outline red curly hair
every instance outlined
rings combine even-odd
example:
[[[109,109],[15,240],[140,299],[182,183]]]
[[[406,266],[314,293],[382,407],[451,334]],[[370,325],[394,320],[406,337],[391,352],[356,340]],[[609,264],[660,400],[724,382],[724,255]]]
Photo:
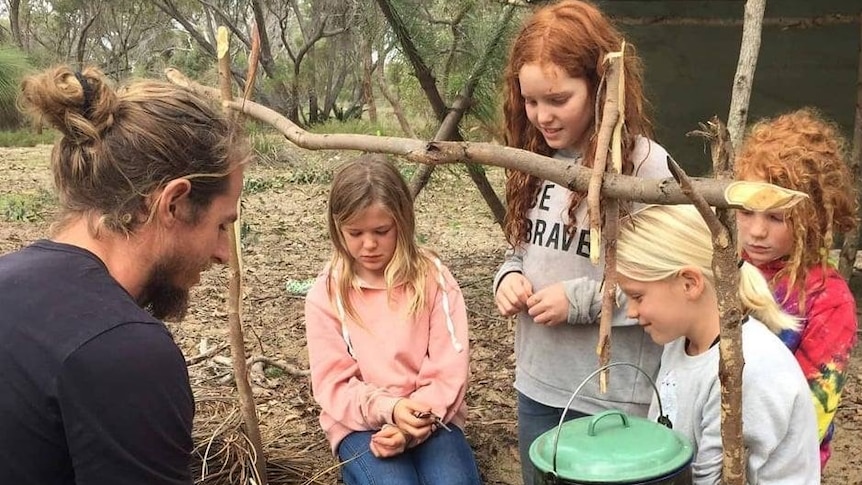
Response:
[[[857,198],[853,178],[847,163],[846,141],[835,123],[826,119],[813,108],[804,108],[775,118],[761,120],[753,126],[745,139],[735,163],[735,174],[737,179],[766,181],[773,184],[806,193],[809,197],[789,210],[786,217],[794,240],[788,263],[775,277],[775,281],[788,277],[788,296],[798,290],[800,304],[804,304],[805,281],[810,267],[819,264],[825,267],[828,263],[828,255],[833,243],[833,233],[847,233],[857,227]]]
[[[599,101],[599,106],[603,105],[604,91],[598,92],[605,70],[603,61],[607,53],[620,51],[624,37],[596,6],[586,1],[565,0],[539,9],[529,18],[513,41],[504,75],[504,100],[503,107],[505,139],[506,145],[549,156],[553,153],[541,134],[528,120],[519,82],[519,73],[524,64],[556,65],[573,78],[585,78],[593,95],[591,102]],[[625,55],[625,115],[626,125],[623,136],[624,174],[631,174],[634,166],[631,156],[636,135],[652,136],[651,122],[646,113],[642,81],[642,64],[629,45]],[[505,230],[507,240],[513,247],[527,241],[527,212],[534,205],[542,180],[520,171],[508,170],[506,186],[507,210]],[[581,165],[592,168],[596,150],[596,120],[588,128],[592,133]],[[571,223],[568,231],[575,231],[576,209],[587,194],[576,192],[572,196],[568,212]]]

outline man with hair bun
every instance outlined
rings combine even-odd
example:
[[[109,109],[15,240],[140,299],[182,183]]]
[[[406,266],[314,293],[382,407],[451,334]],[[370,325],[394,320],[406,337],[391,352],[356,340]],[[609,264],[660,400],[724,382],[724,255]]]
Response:
[[[194,401],[183,356],[162,319],[180,320],[187,311],[190,288],[199,282],[202,271],[229,258],[228,231],[236,218],[244,168],[252,153],[237,126],[209,102],[188,91],[164,82],[141,80],[113,90],[102,73],[92,67],[79,73],[61,66],[24,79],[20,105],[62,134],[52,150],[51,164],[61,212],[50,237],[0,258],[0,484],[22,485],[123,484],[167,485],[192,483],[190,465]]]

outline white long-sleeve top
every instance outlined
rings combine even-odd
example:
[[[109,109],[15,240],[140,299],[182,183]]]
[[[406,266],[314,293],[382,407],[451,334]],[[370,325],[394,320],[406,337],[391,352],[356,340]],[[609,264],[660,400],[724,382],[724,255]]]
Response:
[[[751,485],[814,485],[820,483],[819,440],[813,403],[808,385],[794,357],[777,336],[757,320],[750,318],[742,328],[744,361],[742,398],[743,402],[743,440],[748,453],[747,480]],[[721,393],[719,377],[719,347],[715,345],[702,355],[690,356],[685,353],[685,337],[665,345],[657,383],[664,411],[673,423],[673,429],[687,437],[694,447],[693,485],[715,485],[720,483],[723,451],[721,440]],[[658,417],[658,403],[653,399],[649,417]]]

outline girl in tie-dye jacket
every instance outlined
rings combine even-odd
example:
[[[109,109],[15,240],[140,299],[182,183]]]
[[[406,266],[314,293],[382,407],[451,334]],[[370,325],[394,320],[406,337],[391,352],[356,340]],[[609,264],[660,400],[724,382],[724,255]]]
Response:
[[[767,182],[807,193],[810,198],[786,211],[736,212],[739,240],[743,258],[757,266],[771,283],[776,298],[786,312],[799,318],[798,329],[781,331],[779,336],[795,355],[809,384],[817,413],[821,447],[821,470],[831,454],[830,445],[834,430],[834,417],[839,404],[851,352],[856,340],[857,322],[855,301],[846,282],[828,260],[834,233],[847,233],[857,228],[857,201],[853,181],[846,162],[845,142],[836,126],[811,109],[804,109],[757,123],[746,138],[736,162],[736,179]]]

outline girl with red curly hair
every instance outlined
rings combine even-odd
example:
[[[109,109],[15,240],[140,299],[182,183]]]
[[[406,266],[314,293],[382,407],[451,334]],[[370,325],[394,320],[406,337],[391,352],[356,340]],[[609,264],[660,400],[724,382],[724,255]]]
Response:
[[[830,444],[834,430],[834,418],[840,399],[851,351],[856,339],[857,322],[855,301],[846,282],[828,260],[834,234],[855,230],[857,223],[857,200],[852,176],[846,162],[845,142],[836,126],[811,109],[803,109],[774,118],[760,121],[751,129],[736,160],[736,177],[741,180],[762,181],[806,193],[810,197],[787,211],[754,212],[737,210],[737,224],[742,257],[757,266],[770,282],[776,298],[786,312],[799,318],[798,328],[780,331],[779,336],[794,354],[809,384],[817,413],[820,442],[820,461],[822,470],[830,455]]]
[[[495,300],[501,315],[518,317],[516,336],[516,369],[515,386],[518,391],[519,444],[524,483],[533,483],[528,447],[537,436],[556,425],[574,388],[597,367],[596,353],[603,264],[593,265],[589,259],[590,238],[586,194],[521,172],[508,171],[506,189],[508,207],[505,230],[510,249],[494,280]],[[558,164],[592,167],[598,149],[596,107],[604,104],[605,95],[606,55],[623,50],[624,37],[598,8],[588,2],[568,0],[537,9],[513,41],[504,77],[504,110],[506,145],[552,157]],[[651,123],[645,111],[641,64],[630,46],[625,49],[625,128],[623,134],[624,174],[652,178],[670,177],[666,162],[667,151],[651,140]],[[620,372],[614,375],[607,393],[601,394],[593,382],[577,397],[566,417],[573,418],[614,408],[646,416],[651,394],[645,378]],[[626,319],[622,306],[615,314],[612,353],[615,359],[635,363],[654,376],[658,366],[661,350],[638,326],[635,320]]]

